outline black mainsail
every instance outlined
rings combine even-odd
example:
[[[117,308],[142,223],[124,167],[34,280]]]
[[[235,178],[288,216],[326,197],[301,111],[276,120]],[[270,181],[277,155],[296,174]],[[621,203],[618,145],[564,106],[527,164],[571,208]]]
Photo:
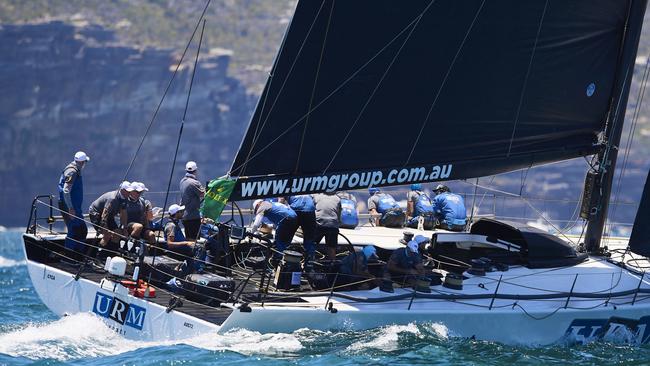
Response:
[[[299,1],[273,69],[229,174],[239,178],[231,200],[297,193],[340,190],[484,176],[599,152],[599,135],[612,108],[630,5],[647,1],[597,0],[554,1],[424,0],[368,0],[346,1]]]

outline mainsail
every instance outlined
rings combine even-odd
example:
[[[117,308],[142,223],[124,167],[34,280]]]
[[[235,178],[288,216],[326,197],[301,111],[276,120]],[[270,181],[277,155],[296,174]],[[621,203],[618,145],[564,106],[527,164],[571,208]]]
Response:
[[[239,178],[232,200],[289,194],[352,189],[484,176],[598,152],[599,134],[603,130],[612,103],[628,13],[633,1],[595,0],[552,1],[548,0],[465,0],[400,0],[299,1],[272,71],[229,174]]]
[[[630,250],[635,253],[646,257],[650,257],[650,173],[647,178],[635,220],[629,243]]]

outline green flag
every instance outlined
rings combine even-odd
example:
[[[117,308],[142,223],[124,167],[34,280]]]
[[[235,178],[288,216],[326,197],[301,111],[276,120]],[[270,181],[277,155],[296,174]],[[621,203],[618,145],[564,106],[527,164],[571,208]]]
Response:
[[[221,214],[235,186],[236,180],[225,176],[209,181],[205,196],[201,206],[201,212],[202,216],[218,221]]]

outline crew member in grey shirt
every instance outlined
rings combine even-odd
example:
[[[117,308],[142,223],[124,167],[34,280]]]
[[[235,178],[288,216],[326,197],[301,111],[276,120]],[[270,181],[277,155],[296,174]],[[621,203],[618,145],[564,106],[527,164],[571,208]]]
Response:
[[[181,201],[180,205],[186,207],[182,218],[182,222],[185,230],[185,236],[191,240],[197,240],[201,224],[200,205],[204,198],[205,189],[197,178],[198,170],[197,164],[193,161],[188,161],[186,165],[186,173],[180,182]]]
[[[317,226],[316,231],[315,243],[319,244],[322,239],[325,238],[327,257],[332,260],[336,258],[336,251],[338,243],[338,238],[340,221],[341,209],[340,199],[334,191],[330,193],[322,193],[313,195],[313,199],[315,204],[316,209],[315,213]]]

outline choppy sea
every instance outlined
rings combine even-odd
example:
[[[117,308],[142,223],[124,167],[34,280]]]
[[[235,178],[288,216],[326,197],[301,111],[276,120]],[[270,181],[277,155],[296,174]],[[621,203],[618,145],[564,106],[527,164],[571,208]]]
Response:
[[[264,334],[243,330],[234,331],[224,335],[208,334],[181,342],[135,342],[119,337],[91,314],[79,314],[60,319],[42,303],[31,284],[22,255],[20,232],[0,232],[0,365],[200,365],[204,364],[235,365],[378,365],[382,364],[399,365],[429,364],[452,365],[536,365],[540,364],[633,365],[650,365],[650,346],[636,346],[598,342],[580,346],[557,345],[545,347],[516,347],[487,342],[449,337],[446,328],[439,324],[411,324],[404,326],[391,326],[360,332],[321,332],[304,329],[288,334]]]

